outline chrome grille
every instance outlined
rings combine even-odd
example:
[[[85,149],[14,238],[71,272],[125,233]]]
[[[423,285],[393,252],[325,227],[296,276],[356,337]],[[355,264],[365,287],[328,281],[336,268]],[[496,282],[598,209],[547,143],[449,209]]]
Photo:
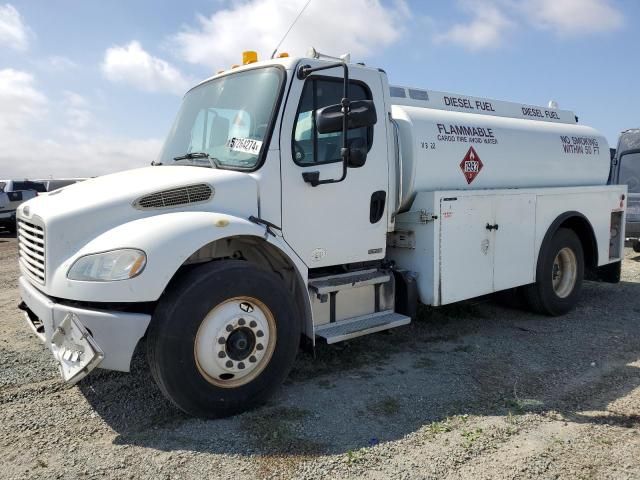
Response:
[[[27,271],[32,279],[42,284],[45,284],[45,235],[44,228],[32,221],[28,221],[18,218],[18,232],[19,260],[21,264]]]
[[[206,184],[196,184],[162,191],[147,195],[140,198],[133,203],[135,207],[141,209],[169,208],[188,204],[199,203],[207,201],[213,196],[213,188]]]

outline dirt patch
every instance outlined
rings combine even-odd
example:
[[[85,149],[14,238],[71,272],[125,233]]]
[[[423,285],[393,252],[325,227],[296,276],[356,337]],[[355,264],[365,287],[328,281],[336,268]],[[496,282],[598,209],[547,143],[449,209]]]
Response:
[[[586,283],[578,309],[564,318],[550,319],[505,306],[504,299],[483,299],[439,309],[421,308],[420,319],[405,327],[340,344],[319,346],[314,356],[302,351],[288,380],[267,406],[229,419],[209,421],[190,418],[175,409],[162,396],[148,375],[141,344],[130,374],[97,370],[73,388],[62,385],[51,357],[28,330],[18,309],[16,240],[5,236],[0,239],[0,450],[3,461],[3,478],[234,478],[469,478],[640,478],[640,256],[628,249],[620,285]]]

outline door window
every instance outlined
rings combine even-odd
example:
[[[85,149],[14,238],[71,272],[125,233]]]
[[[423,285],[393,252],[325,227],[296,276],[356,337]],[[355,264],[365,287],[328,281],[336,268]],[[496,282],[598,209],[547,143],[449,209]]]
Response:
[[[640,152],[637,153],[626,154],[621,157],[619,184],[627,184],[629,193],[640,193]]]
[[[317,110],[323,107],[340,103],[343,95],[343,82],[339,79],[334,80],[324,79],[310,79],[305,83],[295,123],[292,148],[294,160],[297,164],[302,166],[342,161],[341,153],[342,143],[342,132],[323,134],[318,133],[315,126],[315,115]],[[373,127],[362,127],[355,129],[350,129],[347,136],[350,147],[363,149],[365,154],[370,149],[373,139]],[[370,99],[371,97],[367,88],[361,83],[351,82],[349,88],[349,96],[351,101]]]

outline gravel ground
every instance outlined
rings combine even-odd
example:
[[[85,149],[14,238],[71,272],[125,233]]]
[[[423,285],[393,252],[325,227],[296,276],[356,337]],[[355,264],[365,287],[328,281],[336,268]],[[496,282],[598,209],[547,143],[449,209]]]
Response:
[[[62,385],[49,353],[30,332],[18,309],[16,239],[0,235],[0,453],[3,478],[150,478],[327,478],[532,478],[640,478],[640,256],[628,249],[620,285],[585,283],[579,308],[566,317],[550,319],[505,306],[494,300],[467,302],[436,310],[423,308],[419,320],[396,330],[317,349],[315,361],[309,353],[301,353],[288,380],[267,406],[230,419],[207,421],[185,417],[164,400],[147,373],[141,347],[131,374],[97,370],[75,387]]]

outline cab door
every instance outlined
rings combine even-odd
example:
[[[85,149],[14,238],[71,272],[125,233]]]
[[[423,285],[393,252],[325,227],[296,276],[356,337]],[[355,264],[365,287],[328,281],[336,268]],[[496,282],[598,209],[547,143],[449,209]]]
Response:
[[[344,181],[313,186],[302,177],[304,173],[318,172],[320,180],[339,179],[344,171],[340,151],[342,144],[342,133],[319,134],[315,126],[315,113],[322,107],[340,103],[343,90],[342,67],[312,74],[303,80],[294,77],[286,105],[281,130],[282,229],[284,238],[309,268],[313,268],[381,259],[385,256],[388,207],[387,118],[383,100],[382,81],[377,71],[357,67],[350,69],[349,100],[374,99],[378,121],[374,126],[349,130],[347,138],[351,148],[357,148],[366,153],[366,163],[358,168],[349,168]],[[310,66],[318,66],[320,62],[307,61]]]

